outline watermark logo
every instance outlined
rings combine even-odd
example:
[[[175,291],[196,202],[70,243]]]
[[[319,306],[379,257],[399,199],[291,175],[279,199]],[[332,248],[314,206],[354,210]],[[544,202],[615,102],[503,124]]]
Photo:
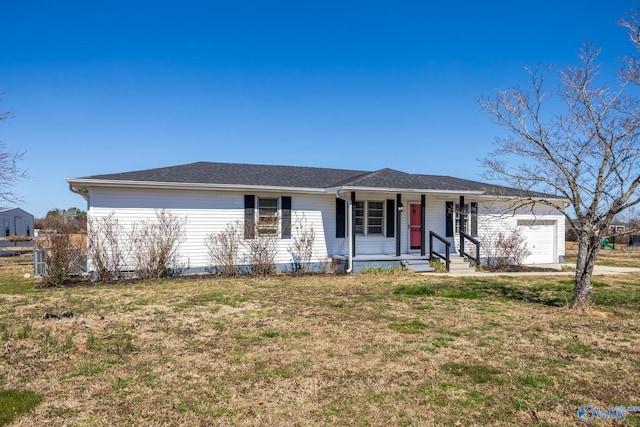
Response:
[[[606,419],[619,420],[623,422],[626,420],[627,416],[630,412],[640,412],[640,406],[617,406],[609,408],[599,407],[595,407],[589,404],[585,404],[580,406],[577,410],[578,419],[586,423],[590,422],[596,418],[601,419]]]

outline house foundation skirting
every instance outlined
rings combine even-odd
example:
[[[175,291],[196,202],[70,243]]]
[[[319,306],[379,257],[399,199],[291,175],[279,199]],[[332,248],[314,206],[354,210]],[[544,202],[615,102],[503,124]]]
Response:
[[[394,268],[401,266],[403,262],[408,261],[429,260],[429,256],[422,256],[418,253],[416,254],[403,254],[399,256],[388,254],[366,255],[358,255],[353,258],[353,273],[357,273],[369,267]],[[334,255],[332,258],[332,264],[336,272],[342,273],[345,272],[348,267],[348,256],[338,255]]]

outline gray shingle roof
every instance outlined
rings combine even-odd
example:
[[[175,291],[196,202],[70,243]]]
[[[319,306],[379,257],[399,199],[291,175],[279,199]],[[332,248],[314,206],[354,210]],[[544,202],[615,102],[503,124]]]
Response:
[[[285,187],[298,188],[316,188],[320,189],[344,187],[409,189],[413,190],[476,191],[492,195],[513,196],[523,196],[522,190],[447,176],[412,174],[387,168],[372,172],[366,171],[309,167],[245,164],[205,162],[197,162],[190,164],[127,172],[88,176],[78,179],[85,180],[128,181],[141,182],[180,183]],[[556,197],[532,192],[527,195],[539,197]]]
[[[345,181],[369,172],[363,171],[306,167],[263,165],[203,162],[198,162],[189,164],[153,169],[84,177],[83,179],[159,182],[217,184],[237,185],[293,187],[302,188],[325,188],[333,186],[334,182]]]

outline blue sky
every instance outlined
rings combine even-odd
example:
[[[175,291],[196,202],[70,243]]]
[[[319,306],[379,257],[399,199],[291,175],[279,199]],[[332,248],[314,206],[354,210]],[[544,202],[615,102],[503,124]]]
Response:
[[[40,217],[52,208],[87,207],[82,199],[68,190],[65,178],[207,161],[297,165],[372,170],[387,167],[414,173],[437,174],[480,180],[483,169],[480,160],[491,152],[496,135],[505,133],[478,109],[477,97],[494,95],[496,89],[527,83],[522,67],[542,61],[560,66],[577,63],[577,51],[586,38],[603,49],[604,75],[613,75],[616,57],[632,51],[625,32],[615,22],[637,4],[623,0],[597,1],[480,2],[272,1],[35,1],[4,1],[0,13],[0,33],[4,42],[0,62],[0,110],[14,113],[9,123],[0,123],[0,137],[9,149],[26,151],[22,164],[31,177],[15,187],[23,208]]]

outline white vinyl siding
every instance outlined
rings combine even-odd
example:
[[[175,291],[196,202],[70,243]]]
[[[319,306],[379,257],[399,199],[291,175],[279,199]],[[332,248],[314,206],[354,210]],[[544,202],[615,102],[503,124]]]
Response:
[[[309,194],[278,192],[263,192],[203,190],[122,189],[93,187],[90,193],[89,218],[105,217],[112,212],[125,229],[130,229],[134,222],[155,220],[157,213],[164,209],[185,220],[185,237],[179,248],[180,261],[193,270],[206,268],[209,262],[205,242],[206,235],[223,231],[228,224],[244,224],[244,194],[256,194],[256,219],[259,215],[260,199],[276,200],[279,208],[283,196],[291,196],[291,218],[293,239],[296,233],[296,222],[304,218],[315,234],[312,262],[326,262],[330,255],[348,255],[349,238],[335,238],[336,212],[335,194]],[[469,199],[478,203],[478,236],[481,241],[483,232],[494,232],[517,226],[519,220],[550,220],[555,222],[554,262],[564,254],[564,217],[549,208],[524,209],[506,214],[508,203]],[[396,254],[396,238],[386,238],[385,233],[386,199],[396,199],[396,193],[366,192],[358,192],[358,197],[362,202],[362,234],[356,234],[356,255]],[[427,255],[429,250],[428,234],[430,230],[444,236],[446,227],[445,216],[445,203],[453,197],[442,195],[427,195],[425,209],[426,225],[425,230]],[[292,263],[292,239],[279,239],[277,243],[278,254],[275,261],[279,266]],[[408,236],[409,226],[409,209],[404,209],[400,214],[401,253],[410,253]],[[420,203],[420,194],[402,193],[402,203],[406,208],[412,203]],[[451,254],[455,254],[457,243],[451,238]],[[444,244],[437,242],[434,249],[444,252]],[[367,217],[382,222],[366,224]],[[374,227],[377,233],[369,232],[368,226]],[[496,206],[501,207],[503,212],[495,213]],[[482,229],[482,220],[487,221],[487,227]],[[375,202],[368,208],[366,201]]]
[[[113,212],[119,223],[126,230],[130,230],[134,222],[155,220],[157,213],[164,209],[185,221],[185,238],[179,247],[180,261],[194,271],[199,271],[208,266],[209,262],[205,241],[206,235],[224,230],[228,223],[243,226],[244,218],[244,192],[220,191],[137,189],[121,189],[93,188],[90,195],[91,204],[88,214],[89,218],[105,217]],[[261,197],[277,199],[283,195],[292,196],[292,225],[304,218],[308,227],[312,227],[315,234],[312,262],[326,262],[328,255],[327,243],[325,232],[330,236],[335,236],[334,213],[335,205],[334,196],[299,194],[273,193],[273,195],[258,195]],[[292,262],[291,239],[278,239],[276,264],[286,265]],[[292,234],[295,239],[296,229],[292,226]],[[248,255],[244,251],[242,257]]]

